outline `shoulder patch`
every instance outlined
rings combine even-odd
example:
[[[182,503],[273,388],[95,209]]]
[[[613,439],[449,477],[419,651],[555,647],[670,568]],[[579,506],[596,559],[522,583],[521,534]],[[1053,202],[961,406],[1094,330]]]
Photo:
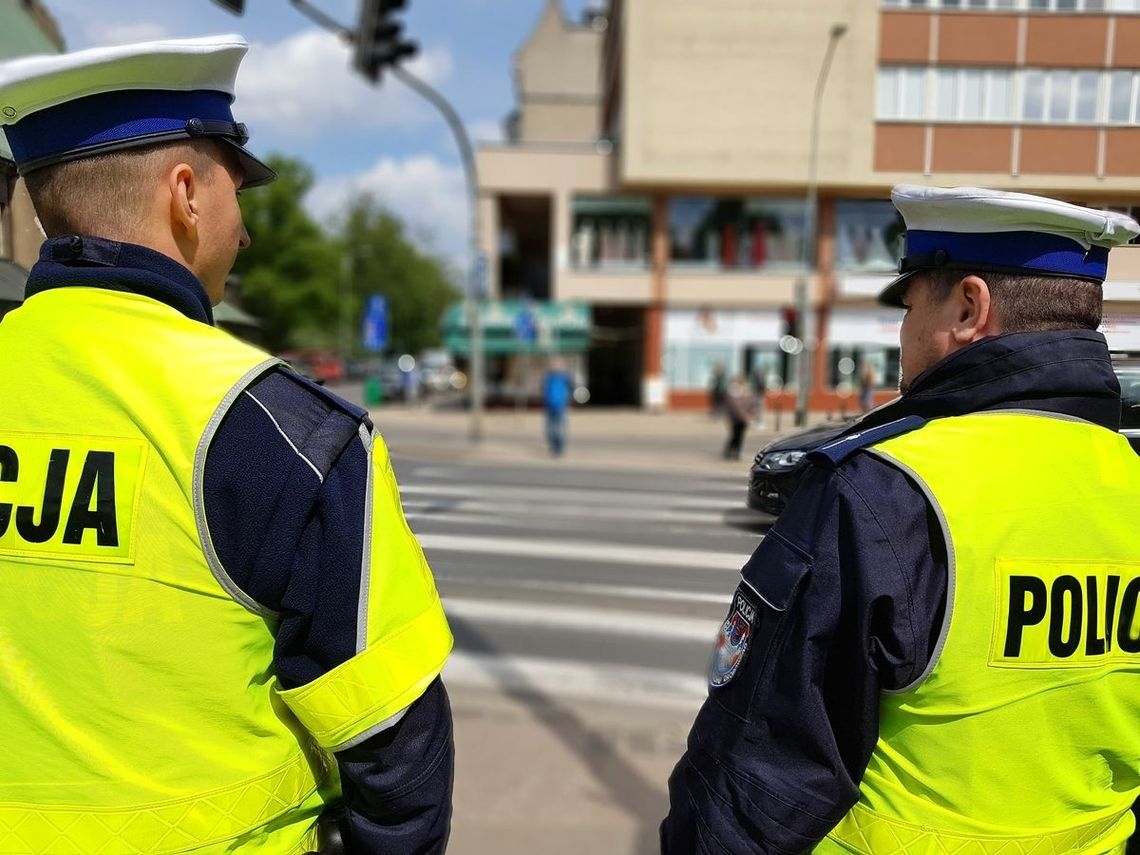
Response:
[[[371,423],[367,410],[344,399],[308,378],[302,375],[286,364],[277,366],[277,371],[319,399],[331,409],[340,411],[359,421],[366,423],[371,427]]]
[[[809,453],[808,459],[818,462],[828,461],[833,466],[837,466],[858,451],[884,441],[920,428],[925,425],[927,420],[917,415],[910,415],[882,425],[853,433],[839,438],[816,449]]]

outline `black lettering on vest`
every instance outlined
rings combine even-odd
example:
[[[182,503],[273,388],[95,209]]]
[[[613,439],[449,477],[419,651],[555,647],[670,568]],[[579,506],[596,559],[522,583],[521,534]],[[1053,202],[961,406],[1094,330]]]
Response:
[[[1135,637],[1131,634],[1132,626],[1136,619],[1138,600],[1140,596],[1140,577],[1136,577],[1129,582],[1123,594],[1119,619],[1117,640],[1121,650],[1128,653],[1140,653],[1140,632]]]
[[[0,445],[0,482],[17,482],[19,468],[18,457],[14,449],[8,446]],[[13,507],[12,503],[0,503],[0,537],[5,534],[11,522]]]
[[[99,546],[118,547],[114,470],[114,453],[107,451],[91,451],[87,455],[65,527],[63,542],[70,544],[81,544],[84,530],[95,529],[96,541]],[[95,509],[91,508],[93,495],[95,499]]]
[[[1043,620],[1047,612],[1047,589],[1043,580],[1033,576],[1014,576],[1009,577],[1010,595],[1010,603],[1004,652],[1004,657],[1016,657],[1020,655],[1022,634],[1025,627],[1038,624]],[[1025,602],[1028,593],[1030,602]]]
[[[1087,594],[1087,606],[1086,619],[1087,623],[1085,651],[1086,655],[1099,655],[1106,652],[1106,642],[1105,638],[1097,634],[1097,612],[1099,604],[1098,589],[1098,579],[1094,576],[1086,576]]]
[[[40,520],[38,524],[34,522],[35,507],[21,506],[16,509],[16,522],[17,530],[21,538],[30,543],[45,543],[55,534],[59,524],[63,491],[70,452],[66,449],[53,449],[50,456]]]
[[[1116,575],[1108,575],[1107,580],[1105,613],[1106,617],[1105,630],[1105,639],[1108,652],[1113,649],[1114,630],[1116,611],[1116,606],[1121,578]]]
[[[1071,656],[1078,648],[1081,635],[1083,615],[1082,589],[1079,581],[1071,575],[1061,575],[1054,580],[1052,587],[1049,632],[1049,650],[1055,656],[1063,658]],[[1070,601],[1066,608],[1066,593]]]

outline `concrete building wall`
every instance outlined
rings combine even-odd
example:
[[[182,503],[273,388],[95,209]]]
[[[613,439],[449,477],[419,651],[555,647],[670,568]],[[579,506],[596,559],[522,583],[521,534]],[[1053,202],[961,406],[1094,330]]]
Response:
[[[515,71],[520,110],[519,127],[520,142],[593,142],[599,135],[601,88],[601,51],[603,31],[587,26],[576,26],[566,20],[559,0],[549,0],[536,26],[515,57]]]
[[[596,99],[579,102],[567,99],[563,101],[540,102],[532,101],[525,104],[520,116],[520,137],[522,141],[542,143],[565,143],[569,142],[592,143],[598,138],[599,106]]]
[[[624,0],[622,21],[622,175],[625,185],[698,185],[740,188],[802,186],[806,179],[813,93],[833,22],[846,23],[849,29],[838,45],[821,109],[819,177],[822,183],[846,184],[871,181],[874,137],[873,121],[879,10],[870,0],[814,0],[810,3],[788,3],[784,0],[720,0],[714,3],[694,3],[689,0]]]

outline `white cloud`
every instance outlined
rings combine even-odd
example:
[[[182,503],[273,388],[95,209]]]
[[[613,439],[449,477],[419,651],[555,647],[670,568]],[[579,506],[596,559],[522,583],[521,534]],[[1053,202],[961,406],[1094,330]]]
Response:
[[[482,119],[470,123],[467,128],[469,136],[474,144],[481,143],[499,143],[505,140],[502,121],[491,119]]]
[[[444,163],[432,156],[418,155],[402,159],[385,157],[363,172],[350,176],[318,181],[305,200],[306,208],[321,222],[333,222],[355,194],[369,193],[406,223],[410,238],[422,248],[442,257],[455,267],[462,268],[465,263],[468,234],[469,207],[462,167]]]
[[[96,20],[87,25],[84,33],[89,43],[85,46],[106,46],[164,39],[169,38],[171,34],[165,26],[154,22],[139,21],[128,23],[112,23]]]
[[[369,86],[350,66],[350,48],[335,35],[316,29],[306,29],[273,44],[254,43],[242,67],[238,80],[238,100],[242,120],[257,128],[274,130],[277,136],[294,139],[313,138],[323,134],[337,135],[337,128],[412,127],[434,120],[430,107],[400,83],[386,78],[380,87]],[[446,49],[432,49],[408,63],[408,69],[434,86],[450,77],[454,65],[451,55]]]

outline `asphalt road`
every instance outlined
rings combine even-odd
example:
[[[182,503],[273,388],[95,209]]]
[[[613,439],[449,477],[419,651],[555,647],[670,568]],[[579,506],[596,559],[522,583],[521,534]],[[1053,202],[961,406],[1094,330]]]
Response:
[[[456,649],[444,674],[456,715],[457,773],[452,852],[640,853],[656,851],[656,827],[666,809],[665,782],[682,749],[690,721],[705,695],[705,669],[742,565],[762,537],[770,519],[745,509],[743,476],[581,470],[568,467],[487,466],[413,459],[393,452],[405,513],[433,568],[456,639]]]

